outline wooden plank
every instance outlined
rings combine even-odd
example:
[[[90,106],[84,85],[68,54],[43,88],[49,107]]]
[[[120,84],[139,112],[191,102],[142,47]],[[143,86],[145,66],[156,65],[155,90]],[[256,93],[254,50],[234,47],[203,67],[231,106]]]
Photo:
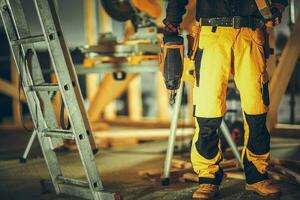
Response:
[[[226,172],[224,173],[226,178],[233,179],[241,180],[245,180],[245,176],[244,172],[239,171],[237,172]]]
[[[19,99],[19,91],[18,87],[17,87],[13,84],[12,84],[5,80],[0,78],[0,92],[11,97],[15,99]],[[26,98],[25,97],[22,89],[21,88],[20,99],[22,102],[26,102]]]
[[[133,127],[139,128],[137,127],[144,128],[169,128],[170,126],[170,122],[168,121],[162,121],[158,119],[150,119],[136,120],[132,120],[127,117],[119,117],[117,118],[112,120],[104,119],[100,121],[102,121],[109,124],[109,125],[114,126]],[[187,122],[185,120],[181,119],[178,122],[178,128],[184,127],[185,128],[194,128],[194,120],[191,120]],[[93,122],[96,123],[98,122]]]
[[[32,122],[25,122],[23,127],[23,124],[17,124],[5,122],[3,123],[1,123],[0,126],[0,134],[3,130],[3,132],[7,131],[16,130],[24,130],[24,126],[29,129],[32,129],[34,127]]]
[[[292,177],[292,179],[298,183],[300,183],[300,174],[299,174],[292,170],[286,167],[278,165],[276,165],[275,168],[277,169],[284,175]]]
[[[125,92],[128,87],[130,82],[138,75],[134,74],[130,73],[131,74],[127,74],[126,79],[122,81],[118,81],[114,80],[113,76],[114,75],[110,74],[105,75],[98,88],[95,96],[90,103],[90,105],[88,109],[88,115],[90,119],[91,122],[94,122],[99,121],[101,113],[105,110],[104,109],[107,105],[118,97]]]
[[[118,139],[120,140],[132,138],[136,138],[140,140],[147,141],[156,140],[167,139],[169,135],[169,129],[127,129],[125,130],[116,130],[98,131],[94,132],[94,136],[96,140],[100,140],[109,138],[112,139]],[[184,129],[184,131],[178,131],[177,135],[177,139],[187,138],[191,138],[194,134],[194,129],[192,128],[186,128],[188,129]]]
[[[296,64],[298,58],[300,53],[300,36],[299,38],[300,32],[300,14],[297,19],[288,41],[287,42],[282,54],[278,65],[275,70],[270,83],[270,97],[271,103],[269,109],[268,117],[267,122],[269,129],[271,132],[277,122],[277,112],[282,98],[284,94]]]
[[[281,124],[276,124],[274,128],[271,133],[272,135],[276,137],[293,138],[298,139],[300,136],[300,125]]]
[[[128,90],[128,111],[129,119],[134,120],[141,120],[143,117],[143,107],[142,103],[141,84],[141,76],[139,75],[133,79],[129,85]]]
[[[20,116],[22,113],[21,108],[21,104],[19,100],[14,98],[12,100],[12,110],[13,120],[14,124],[21,124],[21,116]],[[19,76],[16,65],[12,55],[10,56],[10,60],[11,78],[12,83],[17,89],[19,86]]]

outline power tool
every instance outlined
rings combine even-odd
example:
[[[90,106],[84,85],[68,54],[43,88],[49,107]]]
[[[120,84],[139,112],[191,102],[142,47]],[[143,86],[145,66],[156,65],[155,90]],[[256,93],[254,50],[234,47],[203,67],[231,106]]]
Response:
[[[181,79],[183,73],[184,63],[184,51],[183,38],[181,37],[177,37],[180,38],[177,42],[165,42],[162,46],[162,52],[160,56],[160,68],[162,73],[164,77],[165,83],[167,89],[170,90],[170,103],[171,105],[175,103],[176,92],[179,87],[180,87]]]

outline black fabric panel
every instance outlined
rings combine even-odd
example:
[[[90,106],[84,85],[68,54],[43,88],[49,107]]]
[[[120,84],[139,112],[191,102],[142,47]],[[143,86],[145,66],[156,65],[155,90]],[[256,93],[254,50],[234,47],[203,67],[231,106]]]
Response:
[[[266,105],[264,106],[268,106],[270,105],[269,92],[269,88],[268,86],[269,82],[268,82],[264,84],[263,84],[262,89],[263,103]]]
[[[269,178],[267,173],[263,174],[260,173],[252,162],[248,160],[246,153],[244,156],[243,162],[244,166],[244,170],[246,178],[246,182],[247,184],[251,184],[259,182],[263,180],[265,180]]]
[[[198,47],[195,57],[195,70],[196,82],[196,86],[199,87],[200,76],[200,72],[201,62],[203,54],[203,50],[199,48]]]
[[[252,153],[260,155],[268,153],[270,150],[270,135],[268,130],[266,126],[266,120],[267,114],[255,115],[249,115],[245,113],[246,120],[248,124],[249,128],[249,137],[247,147]]]
[[[199,184],[207,184],[220,185],[222,181],[223,175],[224,174],[222,169],[220,167],[220,170],[215,173],[215,178],[209,178],[203,177],[199,177]]]
[[[222,117],[216,118],[208,118],[196,117],[199,128],[198,139],[196,143],[195,144],[197,150],[199,154],[207,159],[213,159],[217,154],[219,150],[218,146],[219,140],[219,136],[217,132],[217,130],[220,126],[221,125]]]

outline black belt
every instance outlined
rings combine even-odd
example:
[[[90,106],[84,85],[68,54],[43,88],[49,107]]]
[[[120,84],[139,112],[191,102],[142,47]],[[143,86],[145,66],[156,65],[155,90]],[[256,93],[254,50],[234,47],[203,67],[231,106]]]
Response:
[[[231,27],[236,29],[243,28],[250,28],[254,29],[259,28],[263,28],[265,24],[264,20],[259,18],[249,17],[244,17],[236,16],[234,17],[227,17],[207,18],[201,18],[200,21],[201,25],[204,26],[208,26],[219,27],[217,26],[226,27]]]

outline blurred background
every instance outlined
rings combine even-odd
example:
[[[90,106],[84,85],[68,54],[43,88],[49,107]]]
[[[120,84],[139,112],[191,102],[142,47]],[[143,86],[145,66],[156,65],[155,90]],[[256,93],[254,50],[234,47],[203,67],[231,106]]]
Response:
[[[145,181],[145,169],[162,168],[174,109],[169,103],[169,94],[165,87],[164,81],[159,69],[158,57],[167,1],[160,0],[130,1],[136,12],[132,14],[126,1],[84,0],[56,0],[55,3],[62,27],[64,37],[69,48],[78,78],[86,110],[91,123],[96,144],[103,156],[97,154],[96,158],[103,178],[110,190],[119,190],[129,199],[158,199],[166,195],[166,199],[173,199],[172,195],[158,184]],[[270,77],[270,92],[271,102],[268,123],[272,136],[272,151],[277,164],[287,160],[293,162],[283,165],[290,170],[295,170],[285,178],[280,177],[286,172],[277,172],[280,183],[288,183],[284,199],[299,199],[300,197],[295,188],[299,188],[300,172],[299,166],[300,126],[300,37],[299,33],[300,27],[300,1],[294,1],[285,11],[281,24],[272,29],[268,29],[270,46],[273,52],[268,61],[268,69]],[[23,92],[19,82],[19,77],[2,22],[0,19],[0,190],[0,199],[55,199],[54,195],[42,196],[39,191],[38,180],[48,176],[37,140],[35,140],[28,157],[29,161],[24,165],[19,164],[18,159],[23,153],[32,132],[33,125]],[[185,81],[179,112],[175,157],[189,163],[189,150],[194,126],[192,98],[192,81]],[[232,139],[240,151],[243,144],[243,126],[239,94],[231,80],[227,94],[227,111],[225,118]],[[73,176],[80,177],[84,174],[77,171],[78,157],[72,158],[77,150],[75,142],[64,142],[64,146],[59,149],[62,153],[61,162],[65,171]],[[46,82],[57,82],[46,45],[35,45]],[[22,2],[31,33],[36,36],[42,31],[33,1],[26,0]],[[195,22],[195,0],[190,0],[181,29],[184,36],[190,33]],[[62,99],[59,93],[54,93],[51,97],[57,120],[61,126],[68,123],[68,115],[61,105]],[[236,187],[226,190],[225,199],[242,198],[254,199],[251,195],[239,193],[241,178],[230,180],[224,188]],[[195,182],[191,185],[174,185],[170,188],[178,193],[173,194],[179,199],[187,199],[191,192],[186,190],[195,187]],[[221,133],[224,153],[229,160],[234,158],[232,151]],[[31,180],[33,184],[23,184]],[[178,160],[173,161],[174,166]],[[128,174],[124,175],[125,170]]]

